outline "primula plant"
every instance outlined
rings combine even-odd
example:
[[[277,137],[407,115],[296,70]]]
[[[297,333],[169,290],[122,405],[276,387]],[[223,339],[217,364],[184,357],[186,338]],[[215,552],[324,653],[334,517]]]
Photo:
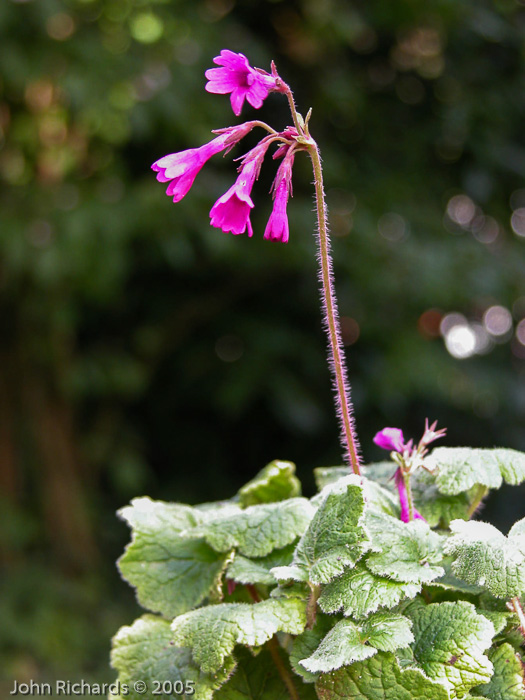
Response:
[[[151,166],[176,203],[188,193],[201,168],[213,155],[231,150],[254,128],[265,132],[259,143],[240,158],[237,181],[210,208],[211,225],[228,233],[253,235],[251,191],[271,148],[278,165],[272,190],[274,205],[263,236],[270,241],[289,241],[287,211],[295,156],[303,151],[311,159],[315,183],[320,288],[345,466],[315,469],[319,492],[310,499],[303,497],[293,463],[277,460],[266,466],[230,500],[194,506],[137,498],[119,514],[132,528],[132,539],[118,565],[123,576],[136,590],[138,601],[149,612],[117,633],[113,641],[112,665],[119,673],[116,698],[190,697],[223,700],[447,700],[462,699],[519,700],[525,698],[524,671],[525,517],[506,534],[475,518],[487,493],[505,483],[516,485],[525,480],[525,455],[512,449],[430,448],[446,431],[426,422],[420,442],[406,441],[400,428],[383,428],[374,440],[391,458],[368,466],[361,463],[344,363],[332,274],[320,155],[306,119],[297,112],[291,91],[272,64],[271,73],[252,67],[243,55],[224,50],[206,74],[210,93],[230,94],[233,111],[239,117],[245,101],[257,109],[273,91],[288,98],[293,123],[280,132],[257,120],[215,131],[216,137],[201,147],[165,156]]]

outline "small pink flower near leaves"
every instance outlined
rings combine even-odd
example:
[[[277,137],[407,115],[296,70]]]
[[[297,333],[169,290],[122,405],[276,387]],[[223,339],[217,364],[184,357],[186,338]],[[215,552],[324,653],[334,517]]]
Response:
[[[247,122],[238,126],[231,127],[221,130],[220,135],[201,147],[194,149],[189,149],[181,152],[168,155],[158,160],[150,167],[157,172],[157,181],[162,182],[170,182],[165,194],[173,197],[174,202],[180,201],[190,190],[197,175],[204,165],[211,157],[224,150],[231,148],[253,128],[255,122]]]
[[[387,427],[377,433],[373,439],[374,443],[383,449],[391,451],[402,452],[404,451],[404,439],[402,430],[395,428]]]
[[[211,225],[221,229],[225,232],[230,232],[236,235],[248,232],[249,237],[253,236],[253,231],[249,216],[254,205],[250,195],[254,183],[258,176],[263,159],[269,144],[263,141],[246,155],[243,159],[239,175],[233,186],[223,195],[219,198],[210,211]]]
[[[260,108],[269,91],[276,88],[276,78],[262,71],[254,69],[250,66],[247,58],[242,53],[238,54],[228,50],[222,50],[219,57],[214,58],[214,63],[222,67],[209,69],[204,73],[208,81],[205,88],[209,93],[222,94],[231,93],[231,106],[236,116],[240,115],[245,98],[255,108]]]
[[[267,224],[264,235],[264,239],[286,243],[289,241],[289,229],[287,213],[287,205],[289,196],[291,192],[291,178],[293,161],[294,157],[293,154],[287,155],[281,164],[277,173],[273,186],[273,192],[274,202],[273,209]]]

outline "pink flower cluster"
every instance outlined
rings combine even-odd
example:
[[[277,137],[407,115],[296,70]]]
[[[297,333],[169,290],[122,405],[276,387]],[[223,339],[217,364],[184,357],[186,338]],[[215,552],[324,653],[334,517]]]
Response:
[[[237,180],[228,191],[217,200],[210,212],[210,224],[234,235],[247,233],[250,238],[254,234],[249,216],[254,206],[251,196],[252,187],[259,174],[266,152],[271,144],[278,142],[280,146],[272,157],[283,158],[272,187],[274,204],[264,235],[267,240],[287,242],[289,237],[287,203],[292,191],[291,180],[295,152],[301,148],[296,141],[298,135],[294,127],[278,133],[257,120],[215,131],[218,136],[201,147],[187,150],[162,157],[151,166],[157,174],[157,180],[164,183],[169,182],[166,192],[176,202],[180,201],[190,190],[198,173],[211,157],[223,151],[228,152],[256,126],[266,127],[270,133],[260,141],[258,145],[242,157]],[[246,56],[224,49],[213,61],[220,67],[209,69],[205,74],[208,81],[206,88],[208,92],[220,94],[231,94],[231,106],[236,115],[240,115],[245,98],[254,108],[259,108],[270,92],[284,92],[288,89],[285,83],[280,79],[272,64],[272,74],[250,66]]]

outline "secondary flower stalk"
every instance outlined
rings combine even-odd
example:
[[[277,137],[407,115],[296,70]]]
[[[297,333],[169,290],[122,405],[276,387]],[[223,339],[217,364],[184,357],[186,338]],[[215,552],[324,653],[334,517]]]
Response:
[[[426,418],[424,433],[418,444],[414,446],[413,441],[404,442],[403,432],[397,428],[386,427],[377,433],[372,441],[383,449],[391,451],[391,457],[398,466],[394,476],[400,502],[400,518],[404,523],[419,519],[426,520],[414,507],[410,478],[413,472],[422,465],[422,460],[428,452],[428,445],[445,435],[446,429],[436,430],[437,420],[430,427]]]

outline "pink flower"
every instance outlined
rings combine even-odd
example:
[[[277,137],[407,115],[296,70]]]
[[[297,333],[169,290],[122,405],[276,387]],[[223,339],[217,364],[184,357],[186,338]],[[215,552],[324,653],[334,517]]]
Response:
[[[273,186],[274,206],[266,227],[264,235],[264,239],[286,243],[289,241],[289,228],[286,208],[289,196],[291,192],[291,179],[294,156],[293,152],[286,156],[279,168]]]
[[[205,89],[210,93],[223,94],[231,93],[231,105],[236,116],[240,115],[245,98],[255,108],[260,108],[269,91],[276,88],[276,78],[262,71],[254,69],[250,66],[247,58],[241,53],[237,54],[228,50],[222,50],[219,56],[214,58],[214,63],[222,67],[209,69],[204,73],[208,81]]]
[[[214,155],[226,149],[230,149],[253,128],[255,122],[247,122],[238,126],[222,129],[220,135],[201,147],[194,149],[189,149],[181,152],[168,155],[158,160],[150,167],[157,172],[157,180],[162,183],[171,181],[166,191],[166,195],[173,196],[174,203],[180,201],[190,190],[197,175],[207,161]]]
[[[254,205],[250,195],[253,185],[259,174],[263,159],[271,141],[264,139],[243,157],[239,175],[233,186],[223,195],[218,199],[210,211],[211,225],[222,229],[225,233],[230,232],[235,235],[242,234],[247,230],[249,238],[253,235],[253,231],[249,216]]]
[[[395,428],[387,427],[377,433],[373,439],[374,443],[383,449],[398,452],[403,452],[405,446],[404,443],[404,439],[402,430]]]
[[[223,195],[218,199],[210,211],[211,225],[221,229],[225,232],[230,232],[235,235],[242,234],[248,229],[248,237],[253,236],[253,229],[249,218],[250,212],[254,205],[250,196],[251,190],[256,177],[255,164],[252,162],[243,167],[234,185]]]

